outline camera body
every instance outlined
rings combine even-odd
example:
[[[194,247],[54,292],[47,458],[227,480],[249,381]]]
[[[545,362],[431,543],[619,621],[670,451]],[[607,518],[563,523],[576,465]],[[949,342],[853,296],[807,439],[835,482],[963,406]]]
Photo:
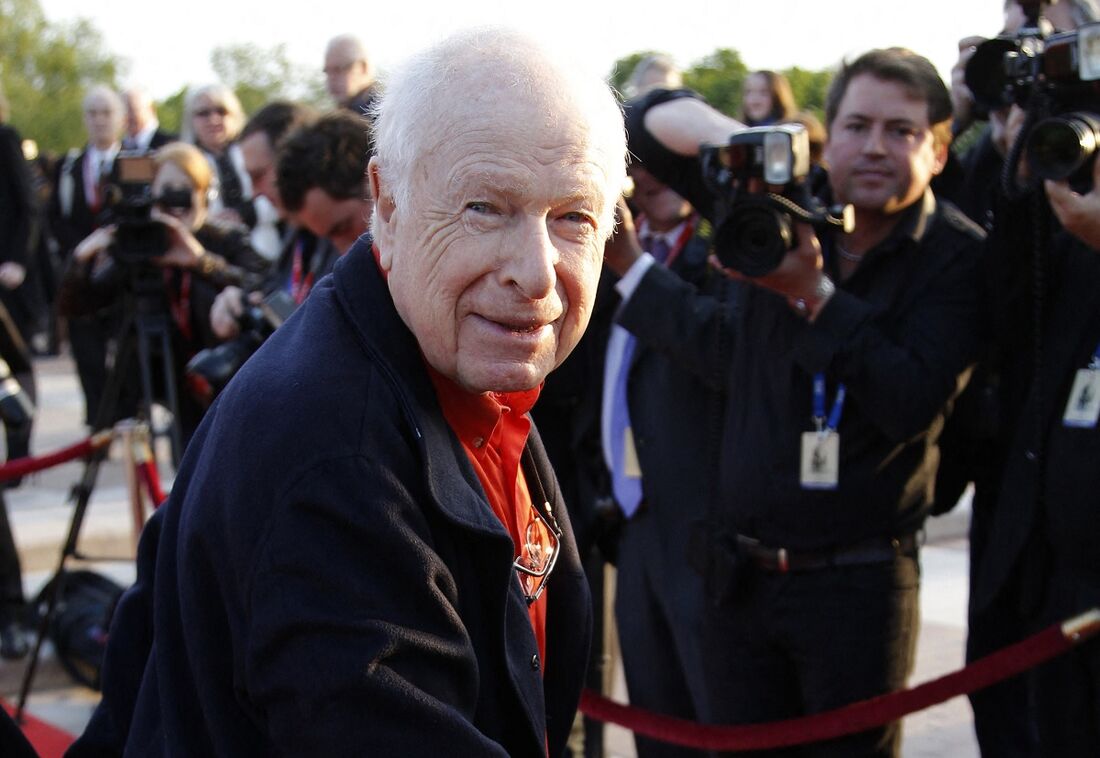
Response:
[[[728,144],[701,145],[699,156],[704,180],[713,197],[712,219],[715,229],[714,250],[721,264],[751,277],[763,276],[777,268],[787,252],[798,245],[794,223],[801,221],[811,224],[819,231],[831,228],[851,228],[851,210],[825,207],[809,190],[810,152],[808,133],[800,123],[749,128],[731,135]]]
[[[163,224],[150,218],[153,205],[171,208],[190,209],[192,204],[191,192],[184,190],[170,190],[157,197],[153,196],[152,185],[158,168],[152,154],[138,151],[123,151],[116,157],[105,193],[109,222],[116,225],[115,241],[108,252],[122,264],[139,264],[164,255],[169,247],[168,229]]]
[[[1039,17],[1039,2],[1023,4],[1029,22],[1015,35],[994,38],[980,44],[965,69],[965,81],[979,106],[990,111],[1015,104],[1029,112],[1034,125],[1020,135],[1031,173],[1040,179],[1067,180],[1077,191],[1087,191],[1091,186],[1091,173],[1100,139],[1100,23],[1086,24],[1071,32],[1052,33],[1049,23]]]
[[[192,393],[207,406],[228,383],[245,362],[282,323],[293,313],[297,305],[285,291],[279,290],[266,296],[260,305],[252,305],[247,300],[247,294],[242,293],[243,309],[238,321],[240,332],[236,338],[216,347],[206,349],[195,354],[186,366],[187,381]]]

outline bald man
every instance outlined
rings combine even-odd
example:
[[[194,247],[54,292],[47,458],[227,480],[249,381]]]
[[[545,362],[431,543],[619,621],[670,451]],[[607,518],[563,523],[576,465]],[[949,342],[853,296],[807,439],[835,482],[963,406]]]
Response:
[[[375,84],[375,73],[362,43],[357,37],[350,35],[340,35],[330,40],[325,51],[323,72],[325,76],[326,88],[330,95],[338,106],[343,107],[358,115],[370,117],[370,108],[378,94]]]

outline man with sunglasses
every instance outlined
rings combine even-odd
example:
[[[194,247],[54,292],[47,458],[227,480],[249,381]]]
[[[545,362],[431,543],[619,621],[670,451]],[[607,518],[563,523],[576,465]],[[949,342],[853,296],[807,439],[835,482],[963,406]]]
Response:
[[[152,519],[143,537],[137,584],[124,597],[112,628],[102,703],[74,754],[202,755],[557,756],[564,753],[589,653],[590,602],[566,511],[543,447],[527,415],[544,379],[574,348],[589,320],[603,254],[625,175],[625,137],[616,100],[601,79],[567,70],[529,40],[510,32],[481,30],[457,34],[392,73],[375,124],[375,153],[369,165],[375,241],[359,240],[219,396],[189,449],[169,501]]]

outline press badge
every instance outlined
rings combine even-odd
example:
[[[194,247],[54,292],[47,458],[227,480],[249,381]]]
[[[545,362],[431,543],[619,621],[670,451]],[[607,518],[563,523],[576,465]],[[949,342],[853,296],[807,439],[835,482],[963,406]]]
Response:
[[[1100,368],[1091,367],[1077,370],[1073,385],[1066,404],[1063,422],[1065,427],[1090,428],[1095,428],[1100,418]]]
[[[814,431],[803,433],[801,439],[801,486],[805,489],[830,490],[837,488],[839,477],[839,434],[834,431],[827,430],[822,433]]]
[[[626,426],[623,432],[624,437],[623,442],[623,472],[627,477],[634,478],[641,478],[642,474],[633,436],[631,426]]]

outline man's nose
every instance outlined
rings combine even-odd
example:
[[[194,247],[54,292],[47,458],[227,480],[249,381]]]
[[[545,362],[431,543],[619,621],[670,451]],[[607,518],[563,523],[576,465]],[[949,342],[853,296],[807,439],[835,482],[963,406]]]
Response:
[[[537,219],[527,218],[523,224],[522,240],[504,254],[509,257],[503,269],[507,283],[516,286],[528,299],[536,300],[542,299],[552,292],[556,284],[556,268],[559,258],[559,253],[553,242],[547,224],[547,219]]]
[[[868,128],[862,149],[864,153],[871,154],[880,155],[885,153],[885,138],[884,127],[877,125],[873,125]]]

